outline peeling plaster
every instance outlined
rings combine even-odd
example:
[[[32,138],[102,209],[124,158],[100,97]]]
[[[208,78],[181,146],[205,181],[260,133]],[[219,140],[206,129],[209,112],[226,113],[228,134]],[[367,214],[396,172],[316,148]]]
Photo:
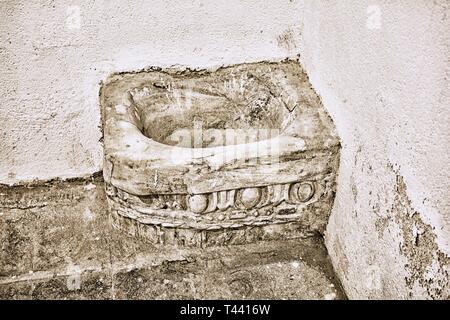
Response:
[[[406,185],[402,176],[397,173],[396,193],[392,210],[395,222],[400,226],[402,241],[400,245],[400,251],[407,259],[407,263],[405,267],[409,274],[405,280],[407,286],[410,290],[409,294],[412,298],[414,295],[413,291],[418,287],[426,290],[426,295],[434,299],[450,299],[450,283],[449,279],[450,261],[450,257],[446,256],[438,247],[436,243],[436,235],[432,227],[428,224],[423,222],[420,213],[414,210],[408,197]]]

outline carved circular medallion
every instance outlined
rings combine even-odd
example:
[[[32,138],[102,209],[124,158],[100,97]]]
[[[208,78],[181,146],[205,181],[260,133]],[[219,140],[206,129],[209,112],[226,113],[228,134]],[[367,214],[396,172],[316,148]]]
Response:
[[[290,192],[291,197],[295,200],[301,202],[306,202],[310,200],[314,195],[315,191],[315,187],[313,183],[311,182],[301,182],[292,185]]]
[[[202,194],[199,194],[195,195],[189,195],[188,198],[188,204],[191,211],[195,213],[202,213],[207,209],[208,205],[208,199],[207,195]]]
[[[258,204],[261,198],[261,189],[259,188],[245,188],[247,189],[242,189],[240,192],[240,200],[243,206],[248,209],[252,208]]]

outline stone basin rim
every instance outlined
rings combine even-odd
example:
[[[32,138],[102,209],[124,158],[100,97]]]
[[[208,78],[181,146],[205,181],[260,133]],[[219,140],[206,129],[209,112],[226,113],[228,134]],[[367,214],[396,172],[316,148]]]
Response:
[[[218,147],[225,147],[233,145],[247,144],[267,140],[271,140],[279,136],[283,135],[284,129],[278,118],[275,122],[271,120],[269,115],[265,115],[260,121],[268,126],[263,127],[250,125],[239,119],[232,121],[220,118],[220,115],[214,119],[224,124],[230,126],[224,128],[209,126],[200,129],[205,130],[216,130],[215,133],[220,132],[223,138],[226,130],[234,130],[241,133],[248,133],[252,131],[256,132],[257,137],[252,137],[249,142],[237,143],[228,141],[218,146],[182,146],[169,143],[158,136],[154,136],[155,132],[151,133],[147,129],[154,127],[166,133],[166,138],[171,136],[178,130],[185,130],[189,131],[191,143],[194,135],[191,131],[195,129],[195,124],[200,115],[198,110],[193,110],[186,108],[169,115],[165,114],[162,119],[155,116],[151,117],[151,112],[141,105],[148,103],[153,104],[149,101],[152,96],[155,101],[162,93],[154,93],[144,98],[142,97],[135,98],[132,93],[134,90],[145,91],[141,88],[136,87],[128,90],[124,94],[122,100],[128,111],[136,115],[134,120],[136,125],[144,136],[153,141],[166,145],[189,149],[206,149]],[[167,124],[178,118],[185,121],[183,125],[179,125],[171,128],[166,128]],[[262,129],[271,133],[267,136],[261,137],[258,131]],[[165,105],[165,111],[168,112],[168,109],[174,107]],[[152,120],[150,121],[141,121],[148,117]],[[241,126],[234,127],[233,124],[239,124],[240,122]],[[193,117],[190,121],[186,121],[189,116]],[[204,121],[199,121],[203,125],[208,124]],[[204,96],[208,96],[208,94],[200,93]],[[210,142],[216,141],[210,138]],[[238,109],[237,105],[232,107]],[[164,121],[164,125],[159,124]],[[146,85],[141,87],[148,88]],[[147,101],[144,103],[141,100]],[[270,110],[278,112],[277,110]]]

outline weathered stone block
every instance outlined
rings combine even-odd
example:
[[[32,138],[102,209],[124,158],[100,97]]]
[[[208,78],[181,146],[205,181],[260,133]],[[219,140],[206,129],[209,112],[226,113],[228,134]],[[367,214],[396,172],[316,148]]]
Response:
[[[0,187],[0,299],[162,299],[179,298],[202,299],[261,298],[266,299],[290,298],[302,299],[346,298],[335,276],[322,241],[318,236],[299,239],[278,241],[260,241],[256,243],[226,247],[222,246],[202,248],[182,248],[168,244],[153,245],[112,228],[106,208],[106,198],[103,179],[97,179],[81,180],[65,182],[54,181],[43,184],[12,187]],[[208,244],[247,241],[245,229],[224,229],[208,233]],[[284,232],[287,226],[274,224],[263,226],[272,230],[273,234]],[[140,227],[156,227],[148,225],[139,224]],[[171,238],[180,240],[178,235]]]
[[[105,149],[104,174],[109,205],[114,225],[132,234],[146,238],[155,243],[172,243],[194,245],[206,245],[210,239],[215,244],[245,243],[263,239],[289,238],[324,231],[334,199],[340,145],[334,127],[299,64],[291,61],[276,63],[260,63],[236,65],[212,71],[168,70],[153,69],[136,73],[117,74],[110,76],[102,88],[101,97]],[[269,232],[276,226],[287,232]]]

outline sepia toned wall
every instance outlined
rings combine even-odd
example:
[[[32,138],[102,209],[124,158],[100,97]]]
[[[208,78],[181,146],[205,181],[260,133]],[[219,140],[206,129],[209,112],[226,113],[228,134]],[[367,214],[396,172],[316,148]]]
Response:
[[[102,169],[102,151],[98,95],[100,84],[111,72],[137,70],[150,66],[165,67],[175,65],[203,68],[238,63],[300,56],[300,60],[336,125],[342,144],[337,194],[326,236],[326,244],[334,266],[349,298],[449,298],[450,213],[448,148],[450,144],[449,77],[449,5],[447,1],[387,1],[318,1],[314,0],[294,1],[186,1],[174,3],[163,1],[76,1],[33,1],[0,0],[0,8],[0,141],[0,184],[19,184],[25,181],[86,176]]]
[[[450,211],[448,150],[450,145],[449,40],[449,1],[310,1],[305,1],[305,14],[302,44],[302,60],[312,83],[335,122],[342,144],[337,194],[326,237],[327,246],[335,267],[350,298],[449,298]]]

